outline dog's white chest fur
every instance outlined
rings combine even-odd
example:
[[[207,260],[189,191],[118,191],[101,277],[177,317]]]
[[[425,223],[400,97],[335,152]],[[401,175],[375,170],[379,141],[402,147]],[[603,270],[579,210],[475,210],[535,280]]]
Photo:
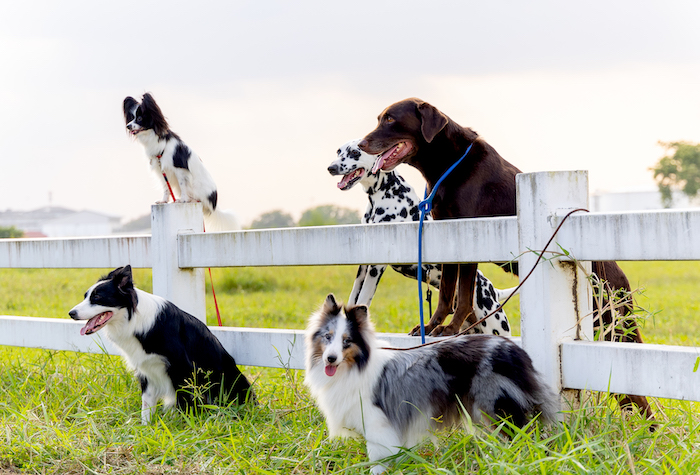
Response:
[[[162,399],[164,407],[168,408],[173,406],[176,402],[176,392],[168,373],[168,362],[163,356],[146,352],[141,343],[135,335],[145,333],[152,328],[158,311],[162,302],[156,297],[148,295],[137,289],[140,299],[136,312],[140,315],[134,315],[130,320],[126,318],[112,318],[105,328],[105,332],[108,338],[119,349],[126,364],[140,379],[145,378],[148,384],[142,395],[142,407],[141,416],[144,423],[149,422],[153,411],[158,401]]]

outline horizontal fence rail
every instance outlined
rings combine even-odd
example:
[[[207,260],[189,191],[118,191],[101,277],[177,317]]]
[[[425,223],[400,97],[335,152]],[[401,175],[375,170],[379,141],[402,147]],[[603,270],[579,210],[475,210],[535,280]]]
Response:
[[[409,223],[328,226],[235,232],[181,234],[178,238],[180,268],[204,267],[367,264],[408,264],[417,262],[418,223]],[[513,217],[432,221],[424,223],[424,262],[506,262],[518,257],[510,251],[517,248],[517,218]]]
[[[557,242],[579,260],[616,260],[621,261],[644,260],[700,260],[700,210],[659,210],[657,211],[613,213],[579,213],[572,215],[557,236]]]
[[[209,328],[239,365],[296,369],[304,369],[304,331],[300,330],[210,326]],[[50,318],[6,316],[0,316],[0,345],[6,345],[64,351],[117,355],[120,353],[101,332],[90,335],[81,335],[80,330],[86,322]],[[408,348],[419,344],[421,339],[407,335],[379,333],[378,338],[394,348]],[[426,342],[435,341],[440,339],[427,337]],[[510,338],[519,345],[521,338]],[[267,348],[271,351],[260,351]]]
[[[686,400],[700,401],[700,373],[696,367],[700,353],[700,348],[666,345],[656,345],[624,343],[571,341],[562,343],[562,363],[563,385],[568,388],[575,389],[605,391],[623,394],[632,394]],[[581,362],[597,371],[581,371]]]
[[[137,268],[152,268],[151,251],[151,236],[123,236],[116,237],[81,238],[65,239],[0,239],[0,268],[115,268],[128,263]]]

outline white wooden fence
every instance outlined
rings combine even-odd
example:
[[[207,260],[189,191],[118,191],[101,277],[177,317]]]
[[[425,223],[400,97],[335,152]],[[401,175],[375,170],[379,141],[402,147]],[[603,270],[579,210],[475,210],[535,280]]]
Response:
[[[153,269],[153,291],[204,320],[204,267],[318,265],[376,263],[403,264],[417,261],[417,223],[318,227],[214,233],[202,233],[202,206],[195,204],[167,204],[152,207],[152,236],[70,239],[0,240],[0,268],[112,268],[123,265]],[[700,401],[700,371],[694,370],[700,349],[692,347],[601,342],[592,342],[591,293],[582,270],[564,256],[539,266],[520,292],[522,345],[552,385],[560,389],[584,389]],[[571,209],[588,207],[587,171],[524,173],[517,177],[518,216],[514,217],[467,219],[426,222],[424,230],[424,262],[504,262],[518,256],[522,276],[532,267],[537,255],[527,251],[540,250],[565,214]],[[576,213],[566,221],[549,250],[567,249],[578,261],[605,260],[700,260],[700,211],[658,211],[618,213]],[[295,330],[210,327],[241,365],[303,368],[303,331]],[[0,344],[74,351],[116,353],[113,347],[97,335],[80,336],[81,322],[35,317],[0,316]],[[416,345],[420,339],[401,335],[383,335],[395,346]],[[342,295],[350,289],[327,289]]]

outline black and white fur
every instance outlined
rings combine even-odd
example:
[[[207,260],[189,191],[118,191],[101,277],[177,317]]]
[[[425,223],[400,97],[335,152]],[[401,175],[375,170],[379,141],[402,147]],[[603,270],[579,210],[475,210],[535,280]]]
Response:
[[[359,183],[367,194],[369,202],[362,220],[364,224],[412,221],[419,221],[418,204],[420,200],[414,189],[395,171],[386,171],[371,172],[377,156],[368,154],[357,147],[361,139],[355,139],[341,146],[337,152],[337,159],[330,164],[328,170],[331,175],[344,175],[337,187],[344,191]],[[369,307],[387,265],[360,265],[348,301],[348,305],[365,305]],[[498,304],[513,293],[515,288],[502,290],[497,288],[477,269],[474,303],[475,322],[480,320],[497,308]],[[470,332],[510,336],[510,327],[505,311],[500,309]],[[423,281],[439,289],[441,274],[441,265],[423,264]],[[395,270],[406,276],[417,279],[417,265],[391,265]],[[463,331],[471,325],[469,318],[462,326]],[[432,219],[427,214],[426,219]]]
[[[191,401],[191,394],[182,389],[194,381],[204,388],[206,401],[215,401],[221,396],[229,400],[237,400],[240,404],[255,399],[250,384],[237,367],[233,357],[227,352],[205,324],[168,301],[134,287],[130,265],[115,270],[88,289],[83,301],[70,310],[69,315],[73,320],[88,320],[81,330],[83,336],[102,330],[120,351],[126,363],[135,373],[140,382],[142,391],[142,403],[141,418],[143,423],[149,423],[158,402],[162,400],[165,408],[169,409],[177,403],[182,408]]]
[[[330,436],[352,436],[358,434],[366,438],[369,461],[377,462],[399,452],[399,447],[412,447],[421,441],[431,430],[459,424],[463,419],[465,409],[473,421],[478,422],[484,413],[491,419],[508,418],[517,426],[523,426],[539,412],[544,422],[555,422],[559,408],[558,397],[546,384],[534,368],[528,354],[507,338],[487,335],[464,335],[445,339],[437,343],[407,350],[385,349],[376,339],[366,306],[342,308],[331,293],[326,299],[320,311],[312,315],[306,333],[306,374],[305,381],[326,419]],[[380,463],[373,467],[372,473],[383,472],[387,468]]]
[[[156,203],[168,203],[171,198],[169,184],[178,202],[202,202],[207,230],[213,231],[236,230],[241,228],[236,216],[229,212],[224,212],[217,209],[218,194],[215,182],[198,155],[191,150],[169,126],[161,110],[150,93],[145,93],[140,103],[132,97],[126,97],[123,102],[123,109],[127,131],[143,145],[151,167],[163,191],[162,199]],[[167,175],[167,182],[163,175]]]

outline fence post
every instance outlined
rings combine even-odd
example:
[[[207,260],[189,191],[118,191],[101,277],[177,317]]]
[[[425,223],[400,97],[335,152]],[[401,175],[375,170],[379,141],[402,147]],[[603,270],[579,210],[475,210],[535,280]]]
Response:
[[[540,263],[522,289],[520,298],[522,345],[532,359],[535,366],[542,374],[553,389],[562,391],[561,356],[561,342],[570,339],[592,340],[592,294],[586,276],[590,271],[590,262],[581,263],[584,270],[568,258],[556,258]],[[521,174],[516,176],[519,241],[519,266],[521,279],[531,270],[538,256],[533,252],[542,250],[565,214],[573,209],[588,208],[588,177],[586,171],[564,171]],[[562,252],[555,239],[547,250]],[[544,258],[551,259],[554,255],[547,253]],[[577,396],[567,393],[566,397]]]
[[[183,269],[178,266],[178,254],[177,237],[180,232],[203,232],[203,213],[201,203],[171,203],[153,205],[151,209],[151,227],[152,231],[151,244],[153,260],[152,269],[153,293],[170,301],[180,308],[206,323],[205,288],[204,269],[194,268]]]

